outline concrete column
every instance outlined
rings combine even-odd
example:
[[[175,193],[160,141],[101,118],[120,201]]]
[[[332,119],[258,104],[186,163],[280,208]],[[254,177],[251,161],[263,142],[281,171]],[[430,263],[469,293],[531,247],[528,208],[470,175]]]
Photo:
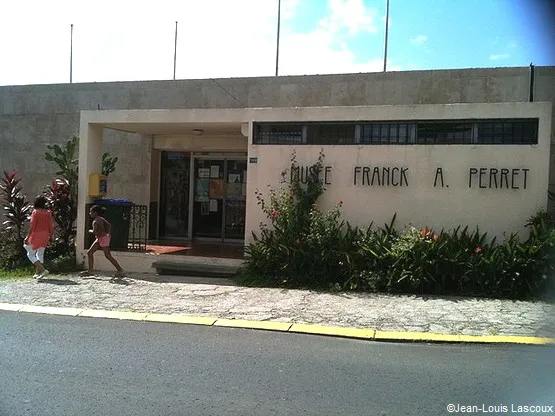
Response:
[[[249,245],[252,241],[252,230],[258,230],[257,224],[255,222],[256,215],[255,211],[261,208],[257,205],[257,201],[254,195],[255,190],[254,188],[256,183],[253,179],[253,175],[256,173],[258,165],[256,164],[250,165],[250,157],[258,157],[258,154],[253,153],[253,122],[248,122],[248,128],[242,128],[242,132],[247,138],[247,178],[246,191],[247,195],[246,200],[245,227],[245,235],[244,237],[245,245]]]
[[[103,130],[102,126],[94,125],[82,120],[80,128],[79,153],[79,172],[78,195],[77,230],[76,238],[77,260],[79,261],[85,258],[85,251],[89,247],[84,247],[85,229],[85,206],[92,201],[88,194],[88,183],[90,174],[96,172],[100,172],[103,146]]]

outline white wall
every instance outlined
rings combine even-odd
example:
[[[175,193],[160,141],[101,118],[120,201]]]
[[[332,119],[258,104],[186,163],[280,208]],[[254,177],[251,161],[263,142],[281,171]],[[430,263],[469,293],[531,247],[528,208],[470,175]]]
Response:
[[[315,146],[253,145],[249,145],[249,157],[258,157],[258,163],[248,165],[247,238],[259,229],[259,222],[267,222],[254,198],[255,190],[267,191],[267,185],[280,186],[281,172],[290,166],[291,153],[295,149],[299,165],[310,165],[316,162],[321,148],[325,155],[324,166],[329,166],[327,190],[321,200],[321,208],[328,209],[339,201],[344,201],[344,217],[352,224],[365,227],[372,222],[379,227],[391,221],[393,214],[397,213],[397,229],[410,223],[417,227],[429,227],[451,229],[459,225],[478,226],[492,236],[502,237],[504,233],[519,231],[530,216],[547,208],[551,119],[551,105],[522,103],[508,106],[484,104],[457,106],[419,106],[389,108],[386,113],[383,108],[367,108],[366,113],[359,109],[337,111],[336,120],[389,120],[521,117],[540,117],[539,145],[406,145]],[[370,167],[368,174],[370,181],[375,167],[403,168],[408,182],[398,186],[361,185],[366,167]],[[315,109],[312,115],[303,109],[303,120],[328,120],[329,115]],[[438,167],[442,169],[444,184],[442,188],[439,173],[434,187]],[[469,186],[470,168],[478,169],[473,175],[472,186]],[[357,174],[357,185],[354,184],[355,167],[361,167]],[[510,169],[503,178],[501,184],[501,169]],[[396,173],[395,182],[399,181],[400,168]],[[481,172],[482,176],[482,189],[479,182]],[[297,121],[291,117],[283,120]]]

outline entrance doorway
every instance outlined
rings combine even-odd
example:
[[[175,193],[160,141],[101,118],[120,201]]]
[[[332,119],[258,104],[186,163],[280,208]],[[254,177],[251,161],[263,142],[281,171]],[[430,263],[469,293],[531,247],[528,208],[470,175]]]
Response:
[[[163,238],[187,238],[189,225],[189,206],[190,172],[191,154],[183,152],[164,152],[162,152],[161,168],[160,191],[159,236]]]
[[[247,163],[246,154],[207,154],[197,155],[186,152],[163,151],[161,156],[159,222],[158,237],[167,240],[202,240],[220,243],[231,242],[243,242],[245,230]]]
[[[230,157],[218,157],[208,156],[206,157],[195,157],[194,164],[194,188],[195,186],[193,209],[193,238],[224,241],[244,241],[246,205],[246,178],[247,162],[246,158]]]

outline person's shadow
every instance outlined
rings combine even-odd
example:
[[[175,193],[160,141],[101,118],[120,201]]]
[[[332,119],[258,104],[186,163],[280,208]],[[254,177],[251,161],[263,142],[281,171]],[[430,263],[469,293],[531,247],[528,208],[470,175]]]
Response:
[[[38,283],[45,283],[59,285],[79,285],[79,283],[72,280],[66,279],[60,279],[52,278],[50,279],[44,279],[38,280]]]

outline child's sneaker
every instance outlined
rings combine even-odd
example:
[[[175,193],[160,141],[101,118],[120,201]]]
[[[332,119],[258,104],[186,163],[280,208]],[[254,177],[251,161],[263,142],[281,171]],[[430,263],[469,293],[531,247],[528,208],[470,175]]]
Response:
[[[33,276],[33,279],[38,279],[40,275],[39,273],[35,273]]]
[[[86,271],[80,271],[78,275],[82,277],[94,276],[93,275],[93,274],[85,270]]]
[[[37,280],[42,280],[45,276],[49,274],[49,271],[45,269],[43,272],[38,275]]]
[[[120,271],[115,273],[114,277],[119,279],[122,278],[126,277],[126,276],[124,271]]]

